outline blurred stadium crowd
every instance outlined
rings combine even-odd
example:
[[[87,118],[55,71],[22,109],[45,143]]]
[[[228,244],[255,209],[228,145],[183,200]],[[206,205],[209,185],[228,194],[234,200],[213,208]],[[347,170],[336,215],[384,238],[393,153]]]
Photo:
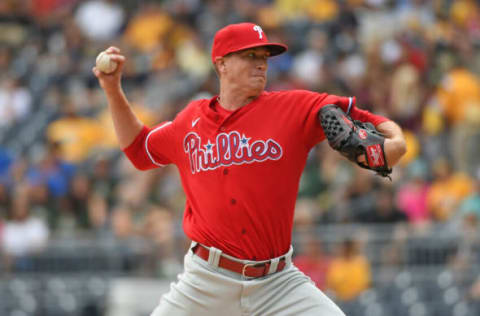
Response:
[[[270,59],[267,90],[304,89],[356,97],[358,106],[393,119],[405,129],[409,152],[394,170],[392,183],[350,164],[324,143],[313,149],[300,184],[294,235],[297,265],[347,308],[350,302],[364,303],[366,315],[395,315],[400,306],[390,313],[382,312],[382,296],[388,303],[388,294],[415,315],[470,315],[480,299],[479,267],[480,165],[480,1],[468,0],[246,0],[240,1],[154,0],[1,0],[0,11],[0,276],[42,270],[38,260],[45,253],[51,258],[66,240],[71,242],[67,248],[83,249],[78,243],[86,240],[95,245],[116,244],[122,253],[142,254],[122,263],[118,270],[167,277],[176,274],[188,242],[182,237],[181,224],[184,198],[175,167],[138,173],[121,154],[116,141],[105,98],[91,70],[97,54],[109,46],[117,45],[128,58],[122,83],[138,115],[149,126],[174,117],[190,100],[217,94],[217,80],[208,56],[215,31],[229,23],[251,21],[260,24],[271,40],[288,44],[288,53]],[[434,271],[423,287],[412,295],[412,283],[430,275],[426,271]],[[399,288],[396,295],[381,287],[392,279]],[[433,301],[432,293],[438,293],[440,308],[415,303]],[[346,315],[361,315],[355,306]],[[148,252],[140,245],[148,243]],[[83,252],[72,250],[76,257]]]

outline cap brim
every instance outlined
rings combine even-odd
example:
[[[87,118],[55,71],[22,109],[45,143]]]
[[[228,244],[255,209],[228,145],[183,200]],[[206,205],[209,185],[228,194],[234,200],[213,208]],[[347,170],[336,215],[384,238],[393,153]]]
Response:
[[[252,48],[261,47],[266,47],[270,52],[270,56],[274,56],[279,55],[287,51],[289,49],[286,45],[278,43],[256,43],[258,44],[248,45],[240,48],[234,51],[228,52],[231,53],[238,52],[244,50]]]

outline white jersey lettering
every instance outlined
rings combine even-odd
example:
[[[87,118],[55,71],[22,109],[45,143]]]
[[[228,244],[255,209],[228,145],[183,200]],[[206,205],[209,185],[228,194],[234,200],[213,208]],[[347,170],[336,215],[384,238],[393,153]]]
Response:
[[[192,174],[203,171],[212,170],[222,166],[239,165],[256,162],[262,162],[268,160],[277,160],[281,158],[283,154],[283,150],[279,143],[272,139],[265,140],[257,140],[250,144],[250,139],[236,131],[218,134],[214,143],[207,139],[207,143],[202,145],[201,137],[196,132],[190,132],[185,136],[183,145],[185,153],[188,155]]]

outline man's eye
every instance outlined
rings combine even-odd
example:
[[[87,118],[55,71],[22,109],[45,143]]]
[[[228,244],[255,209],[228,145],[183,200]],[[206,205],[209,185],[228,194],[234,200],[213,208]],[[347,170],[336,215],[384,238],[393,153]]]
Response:
[[[253,53],[248,53],[248,57],[251,58],[255,58],[255,54]]]

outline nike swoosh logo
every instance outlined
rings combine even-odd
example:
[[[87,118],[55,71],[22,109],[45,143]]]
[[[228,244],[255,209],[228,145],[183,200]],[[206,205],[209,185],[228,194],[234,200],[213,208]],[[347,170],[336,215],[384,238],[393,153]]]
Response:
[[[198,122],[200,119],[201,118],[198,118],[192,121],[192,128],[195,127],[195,126]]]

